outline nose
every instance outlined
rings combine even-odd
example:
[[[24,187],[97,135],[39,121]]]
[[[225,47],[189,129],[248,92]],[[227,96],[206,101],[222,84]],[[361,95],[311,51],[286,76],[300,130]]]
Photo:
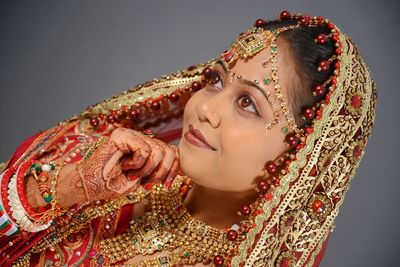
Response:
[[[200,121],[205,122],[209,122],[213,128],[217,128],[220,124],[221,123],[221,119],[220,114],[217,107],[222,105],[221,104],[217,99],[217,97],[216,97],[212,99],[206,99],[197,103],[196,108],[196,112]]]

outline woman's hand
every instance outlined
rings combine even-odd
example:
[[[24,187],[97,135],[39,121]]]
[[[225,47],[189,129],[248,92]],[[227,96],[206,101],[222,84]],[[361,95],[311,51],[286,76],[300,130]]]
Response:
[[[175,177],[179,169],[179,153],[176,147],[168,145],[157,139],[145,135],[140,132],[125,128],[118,128],[112,132],[109,139],[100,145],[88,159],[84,160],[77,165],[77,170],[80,181],[75,181],[69,184],[83,187],[86,197],[90,201],[118,197],[136,189],[140,184],[147,183],[152,183]]]

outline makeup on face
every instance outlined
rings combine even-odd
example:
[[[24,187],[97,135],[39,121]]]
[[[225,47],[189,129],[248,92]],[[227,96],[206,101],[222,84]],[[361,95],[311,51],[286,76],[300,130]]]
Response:
[[[184,133],[184,137],[186,141],[195,146],[211,150],[215,151],[216,149],[213,148],[208,142],[202,134],[200,130],[194,128],[192,124],[189,124],[189,130],[188,130]]]
[[[284,115],[280,111],[280,107],[277,100],[275,95],[267,90],[264,85],[268,85],[271,81],[271,80],[266,79],[262,82],[256,79],[248,79],[245,75],[239,74],[235,71],[232,72],[232,74],[229,74],[230,70],[222,60],[218,60],[215,65],[218,66],[223,70],[223,73],[229,77],[229,82],[232,84],[237,79],[239,83],[250,87],[256,89],[263,94],[270,106],[271,106],[273,115],[272,116],[272,121],[266,124],[265,129],[270,130],[276,125],[281,125],[285,121],[282,115]]]
[[[288,126],[284,128],[289,128],[297,133],[300,132],[293,115],[290,110],[286,102],[282,93],[282,88],[279,82],[278,72],[277,41],[277,37],[281,31],[297,28],[296,24],[278,29],[272,32],[261,28],[257,28],[242,34],[232,44],[230,48],[224,52],[216,63],[220,65],[224,69],[224,73],[228,73],[229,67],[235,65],[239,59],[247,60],[253,58],[261,51],[268,47],[270,48],[269,55],[262,59],[261,65],[262,69],[270,69],[270,75],[261,79],[266,86],[271,83],[273,89],[273,93],[279,103],[279,109],[283,116]],[[272,126],[279,124],[280,125],[282,121],[276,123],[274,119]],[[261,84],[259,81],[257,84]]]

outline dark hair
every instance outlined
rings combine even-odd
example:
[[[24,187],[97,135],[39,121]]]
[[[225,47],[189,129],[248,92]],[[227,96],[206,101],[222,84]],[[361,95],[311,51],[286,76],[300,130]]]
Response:
[[[319,44],[314,41],[317,35],[322,34],[328,35],[331,31],[325,26],[301,26],[301,27],[284,31],[278,36],[283,38],[289,49],[290,56],[294,59],[294,66],[297,77],[294,77],[292,82],[288,89],[288,105],[294,116],[296,123],[300,128],[311,122],[302,116],[304,107],[310,107],[321,100],[325,96],[313,96],[313,90],[314,86],[323,84],[333,73],[333,63],[330,67],[327,72],[318,72],[317,68],[320,61],[329,59],[335,53],[335,43],[329,37],[325,44]],[[279,28],[292,25],[297,25],[298,19],[291,18],[287,20],[276,20],[268,21],[263,25],[264,29],[272,31]]]

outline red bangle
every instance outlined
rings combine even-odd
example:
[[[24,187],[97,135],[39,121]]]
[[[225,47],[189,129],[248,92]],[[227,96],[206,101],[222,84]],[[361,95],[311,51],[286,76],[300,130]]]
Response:
[[[8,215],[8,216],[13,223],[16,224],[11,215],[12,214],[8,199],[7,194],[8,196],[8,185],[12,176],[16,170],[16,167],[14,166],[8,169],[3,173],[3,177],[1,181],[1,196],[3,204],[4,210]]]
[[[25,162],[21,164],[21,165],[17,171],[17,176],[16,180],[17,186],[17,193],[23,207],[26,213],[31,219],[35,219],[36,218],[38,214],[30,205],[26,196],[25,187],[25,182],[26,170],[29,169],[34,162],[33,160],[29,160]]]

